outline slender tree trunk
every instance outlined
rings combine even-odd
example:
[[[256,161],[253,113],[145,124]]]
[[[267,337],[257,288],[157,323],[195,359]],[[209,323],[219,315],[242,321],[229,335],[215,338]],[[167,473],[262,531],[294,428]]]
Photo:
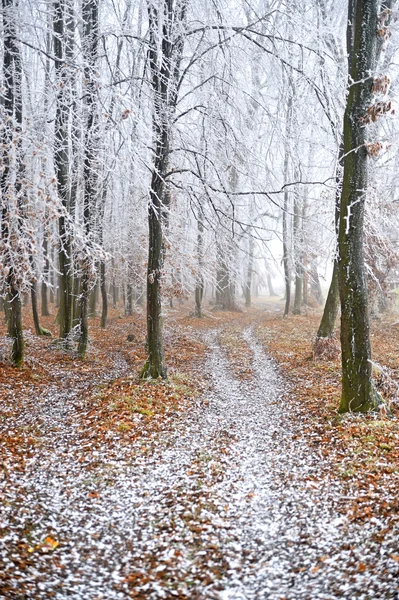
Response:
[[[55,294],[56,280],[54,267],[55,255],[53,247],[51,250],[51,258],[52,264],[50,270],[50,290],[49,297],[50,303],[54,304],[55,302]]]
[[[133,287],[131,283],[128,283],[126,287],[125,312],[126,316],[132,316],[133,312]]]
[[[34,323],[36,335],[41,336],[51,336],[51,332],[40,325],[40,322],[38,309],[37,286],[36,279],[34,278],[31,284],[31,296],[32,312]],[[35,267],[33,257],[30,257],[30,261],[33,275],[35,271]]]
[[[202,215],[199,214],[197,220],[197,251],[198,269],[198,273],[196,278],[195,295],[195,316],[202,319],[202,304],[204,288],[203,267],[203,235],[204,227],[202,219]]]
[[[42,316],[49,316],[50,314],[48,304],[48,284],[50,265],[48,255],[48,243],[46,231],[44,231],[43,236],[43,255],[44,261],[43,276],[43,280],[41,286],[41,312]]]
[[[289,314],[291,301],[291,275],[289,251],[289,193],[287,188],[285,188],[284,193],[283,220],[283,260],[285,289],[285,300],[284,317]],[[291,133],[292,123],[293,99],[290,83],[290,88],[287,105],[286,138],[284,162],[284,179],[286,183],[288,181],[289,153],[288,143]]]
[[[37,290],[37,286],[36,282],[32,282],[31,287],[31,294],[32,312],[34,323],[36,335],[41,336],[51,336],[51,332],[40,325],[39,315],[38,311]]]
[[[100,285],[102,301],[102,310],[101,314],[100,327],[105,328],[107,324],[108,305],[108,301],[106,285],[106,267],[105,262],[103,259],[100,263]]]
[[[295,290],[294,299],[293,314],[299,315],[301,312],[303,296],[303,279],[302,250],[301,221],[301,214],[298,190],[295,191],[294,210],[293,229],[295,265]]]
[[[284,317],[289,314],[291,299],[291,284],[290,282],[291,276],[289,260],[289,252],[288,229],[288,213],[289,203],[288,192],[286,189],[284,192],[283,224],[283,264],[284,270],[285,292],[285,300]],[[287,159],[287,168],[288,166],[288,157]]]
[[[80,304],[81,282],[81,278],[75,275],[73,283],[73,326],[79,325],[80,320]]]
[[[344,170],[340,212],[339,235],[339,275],[341,310],[342,391],[341,401],[339,411],[367,412],[377,406],[378,398],[372,380],[371,350],[370,346],[367,289],[363,253],[363,229],[364,213],[367,185],[367,151],[365,145],[365,128],[363,120],[372,101],[373,74],[375,69],[378,1],[374,0],[351,0],[349,4],[348,25],[348,36],[351,40],[349,56],[350,65],[347,102],[344,119]]]
[[[112,307],[114,309],[116,309],[118,302],[118,289],[116,284],[115,273],[115,266],[114,259],[112,256]]]

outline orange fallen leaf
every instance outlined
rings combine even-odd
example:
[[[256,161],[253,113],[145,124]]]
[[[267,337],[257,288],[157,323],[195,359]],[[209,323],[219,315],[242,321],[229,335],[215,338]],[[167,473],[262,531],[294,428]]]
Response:
[[[45,550],[54,550],[58,547],[59,543],[59,542],[52,537],[51,536],[47,536],[44,540],[42,544],[42,549]]]

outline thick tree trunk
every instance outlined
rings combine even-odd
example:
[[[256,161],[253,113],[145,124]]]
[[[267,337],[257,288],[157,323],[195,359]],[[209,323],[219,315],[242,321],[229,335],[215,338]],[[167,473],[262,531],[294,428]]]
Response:
[[[147,3],[149,22],[149,48],[148,55],[152,78],[152,87],[154,95],[153,115],[154,151],[154,166],[152,174],[148,209],[149,243],[147,274],[147,332],[148,358],[142,370],[142,377],[166,378],[167,372],[164,357],[162,316],[161,283],[164,255],[163,232],[164,215],[168,215],[169,199],[165,184],[165,179],[168,169],[169,149],[173,116],[176,110],[177,98],[179,88],[180,66],[183,52],[186,15],[186,0],[174,6],[172,0],[163,0],[156,9],[151,3]]]
[[[22,128],[22,67],[19,46],[17,42],[17,35],[15,19],[16,2],[12,0],[2,0],[3,32],[3,103],[6,120],[2,142],[2,167],[0,171],[1,211],[1,239],[5,245],[11,244],[10,217],[11,210],[9,205],[8,195],[14,199],[18,222],[12,226],[19,229],[22,217],[20,199],[16,198],[21,187],[22,170],[21,161],[21,142],[19,138]],[[8,261],[9,273],[5,283],[8,290],[8,332],[13,341],[11,360],[14,366],[18,367],[22,365],[24,358],[24,343],[22,325],[22,309],[21,292],[17,284],[17,277],[11,257]],[[15,169],[16,173],[16,182],[12,181],[10,165],[14,143],[17,154]]]
[[[54,7],[53,27],[54,31],[54,47],[56,75],[59,82],[56,107],[55,124],[55,134],[54,163],[57,182],[57,188],[59,196],[66,211],[70,212],[68,138],[69,128],[69,111],[70,95],[68,91],[69,85],[66,74],[64,41],[65,37],[65,3],[60,0],[55,0]],[[60,273],[59,280],[59,308],[58,313],[59,333],[61,339],[66,339],[72,327],[73,309],[73,275],[72,242],[66,217],[61,215],[58,222],[60,245],[58,256]]]
[[[87,119],[85,135],[83,176],[84,184],[83,213],[83,219],[86,241],[88,245],[91,231],[92,212],[98,192],[97,179],[96,138],[96,67],[98,52],[99,25],[98,18],[98,0],[83,0],[82,6],[83,38],[82,42],[85,61],[84,67],[85,83],[85,101],[87,112]],[[88,339],[88,320],[90,280],[89,265],[85,264],[82,269],[82,284],[80,300],[80,334],[78,346],[78,354],[83,359],[87,351]],[[87,256],[86,263],[91,259]]]
[[[12,287],[10,287],[9,300],[8,333],[11,338],[12,338],[13,342],[11,357],[12,363],[14,366],[19,367],[22,365],[24,358],[24,341],[22,327],[22,304],[19,292]]]
[[[365,126],[362,122],[372,101],[372,89],[376,55],[377,14],[378,4],[376,0],[351,0],[349,7],[348,24],[348,36],[350,43],[349,59],[350,63],[347,104],[344,119],[344,172],[340,211],[339,236],[339,275],[341,310],[342,391],[339,412],[366,412],[377,407],[378,397],[372,381],[371,351],[370,346],[367,289],[363,253],[363,229],[364,213],[367,185],[367,151],[365,145]]]
[[[155,171],[153,175],[151,189],[151,200],[148,210],[149,238],[149,251],[147,275],[147,333],[148,357],[145,365],[142,371],[142,376],[154,378],[166,378],[167,372],[164,357],[162,320],[161,283],[163,247],[162,222],[160,212],[160,199],[162,196],[162,186],[164,185]]]

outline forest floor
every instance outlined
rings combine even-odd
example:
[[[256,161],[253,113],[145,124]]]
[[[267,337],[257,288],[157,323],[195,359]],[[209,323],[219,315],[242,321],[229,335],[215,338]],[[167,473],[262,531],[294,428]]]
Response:
[[[317,312],[283,319],[278,299],[242,313],[207,312],[203,320],[190,317],[187,310],[168,310],[165,337],[170,380],[144,383],[137,378],[144,359],[144,316],[123,317],[113,310],[105,332],[91,319],[89,358],[82,362],[51,339],[34,337],[27,314],[26,365],[17,371],[6,364],[8,348],[4,327],[0,331],[0,468],[0,599],[64,599],[163,598],[233,600],[328,600],[333,598],[394,600],[399,598],[399,430],[397,395],[399,376],[399,339],[395,315],[373,322],[373,353],[376,363],[376,377],[382,391],[391,403],[391,414],[338,417],[340,359],[316,360],[312,355],[312,342],[320,316]],[[54,330],[54,317],[47,317],[42,325]]]

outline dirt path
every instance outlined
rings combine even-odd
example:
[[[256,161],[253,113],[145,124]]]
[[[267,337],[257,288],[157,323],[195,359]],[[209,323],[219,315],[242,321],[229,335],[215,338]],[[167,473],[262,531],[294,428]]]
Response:
[[[22,471],[9,472],[3,482],[0,549],[0,598],[32,599],[67,598],[86,600],[124,598],[156,599],[161,598],[240,600],[244,599],[279,600],[351,598],[393,600],[399,597],[398,563],[389,557],[398,552],[396,532],[378,538],[385,524],[375,519],[365,526],[348,520],[338,509],[344,499],[340,482],[332,477],[329,466],[304,436],[294,408],[287,403],[290,392],[248,329],[242,334],[252,357],[253,377],[242,381],[234,376],[228,356],[218,344],[216,333],[206,334],[209,351],[205,370],[209,383],[208,403],[177,419],[154,440],[135,441],[130,449],[118,444],[117,435],[104,450],[83,441],[73,406],[81,397],[78,389],[72,398],[55,392],[43,398],[38,412],[46,440]],[[29,559],[22,557],[21,546],[29,548]],[[142,444],[152,445],[150,453]],[[35,414],[32,407],[26,419]]]

